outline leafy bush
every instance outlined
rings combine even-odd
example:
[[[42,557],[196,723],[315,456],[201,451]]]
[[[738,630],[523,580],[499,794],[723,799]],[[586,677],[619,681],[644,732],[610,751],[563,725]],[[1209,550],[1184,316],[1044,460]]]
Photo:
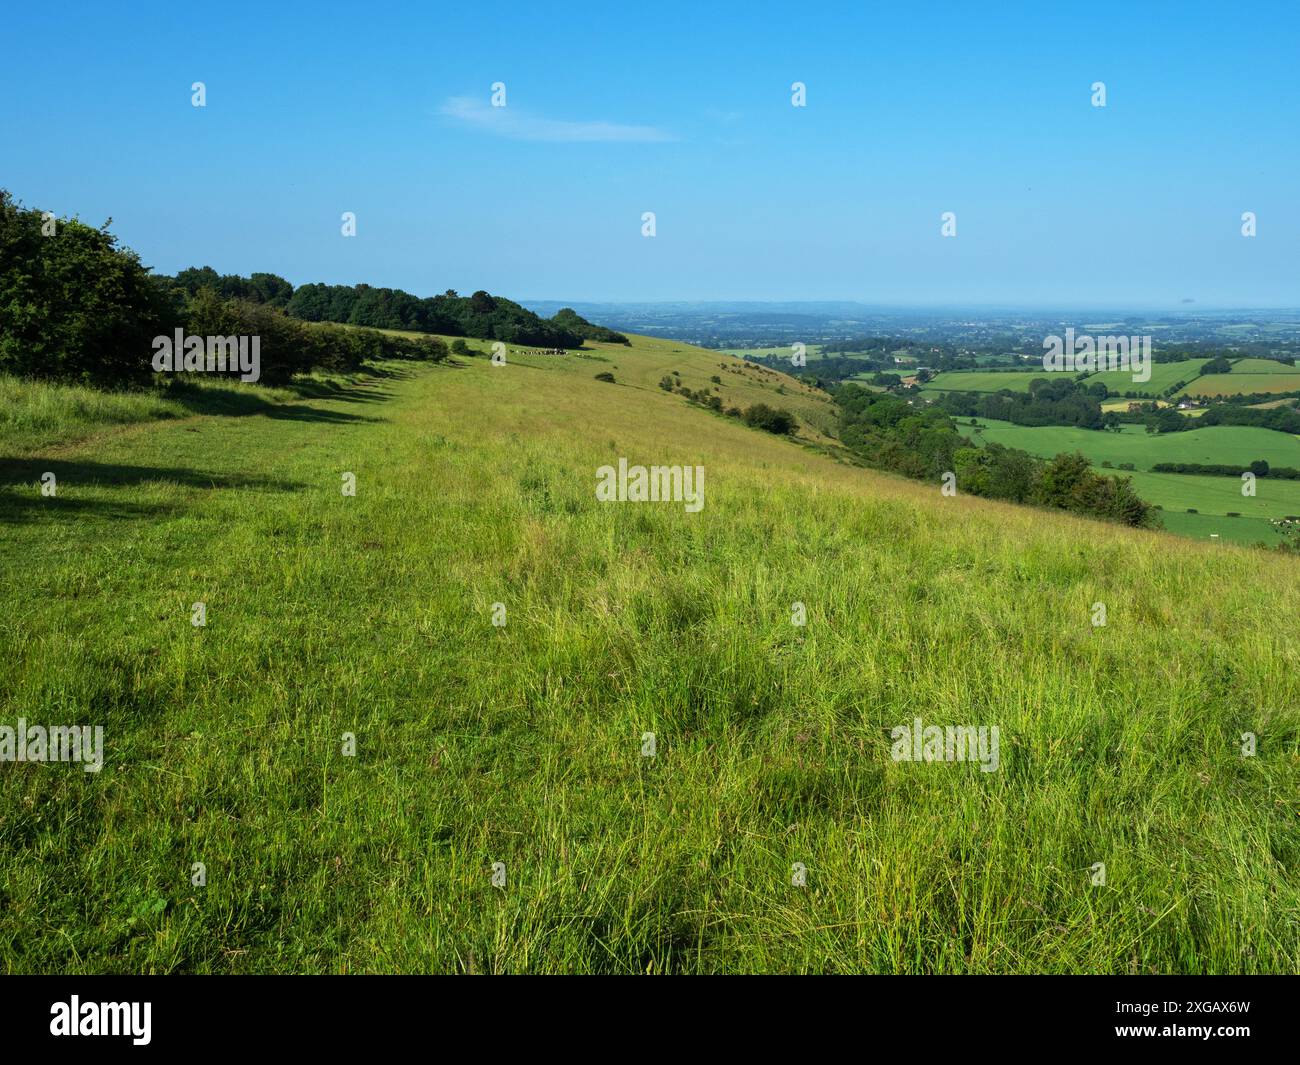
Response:
[[[112,384],[146,380],[151,373],[152,337],[169,333],[177,322],[176,309],[165,287],[141,264],[136,253],[120,247],[105,225],[97,230],[75,219],[44,220],[40,211],[21,207],[6,191],[0,189],[0,371],[27,377]]]
[[[373,330],[297,321],[267,304],[238,299],[222,299],[213,289],[204,288],[188,303],[185,314],[185,332],[200,336],[259,336],[262,381],[273,384],[286,382],[293,376],[316,368],[351,373],[368,360],[401,359],[439,361],[447,356],[447,348],[438,338],[393,336]]]
[[[788,412],[761,403],[753,405],[744,412],[743,419],[747,425],[780,435],[789,435],[795,431],[797,423],[794,417]]]
[[[593,324],[579,316],[572,308],[563,308],[549,320],[561,328],[582,338],[595,340],[601,342],[630,345],[629,338],[612,330]]]
[[[1060,455],[1047,464],[1025,452],[995,444],[979,449],[959,435],[953,422],[938,405],[914,404],[899,396],[847,384],[833,394],[840,409],[840,439],[848,449],[871,464],[920,479],[936,478],[946,471],[954,471],[963,491],[983,496],[1070,510],[1137,526],[1155,526],[1160,521],[1154,509],[1134,493],[1130,479],[1095,474],[1083,455]]]
[[[558,322],[542,318],[513,301],[480,290],[465,298],[451,289],[439,296],[421,298],[399,289],[377,288],[363,284],[354,286],[313,284],[299,286],[285,307],[288,315],[308,321],[327,321],[385,329],[397,329],[501,341],[524,346],[551,348],[578,348],[584,336]]]

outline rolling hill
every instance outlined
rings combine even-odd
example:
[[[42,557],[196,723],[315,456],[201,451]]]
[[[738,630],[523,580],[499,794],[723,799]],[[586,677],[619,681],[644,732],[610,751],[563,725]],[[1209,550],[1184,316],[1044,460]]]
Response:
[[[13,763],[0,772],[0,968],[10,972],[1295,972],[1300,966],[1300,656],[1289,626],[1300,605],[1300,570],[1293,559],[965,497],[855,467],[833,449],[826,398],[780,375],[681,343],[634,337],[578,355],[384,364],[368,373],[271,394],[233,387],[220,412],[142,410],[111,425],[86,418],[0,438],[0,636],[3,719],[103,724],[104,769]],[[705,507],[596,500],[597,469],[620,461],[704,467]],[[999,766],[894,760],[893,729],[923,724],[998,728]],[[798,441],[760,432],[658,387],[675,370],[692,390],[714,384],[726,406],[768,402],[800,417]],[[41,495],[44,473],[57,475],[57,495]]]

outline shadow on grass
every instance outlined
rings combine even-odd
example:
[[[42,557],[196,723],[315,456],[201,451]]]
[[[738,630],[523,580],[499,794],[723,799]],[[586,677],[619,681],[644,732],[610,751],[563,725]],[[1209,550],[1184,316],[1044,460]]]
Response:
[[[382,419],[344,412],[324,410],[292,402],[287,403],[270,400],[249,389],[227,389],[197,388],[178,383],[164,394],[191,413],[235,417],[260,415],[271,419],[307,422],[344,423],[376,422]],[[320,392],[304,394],[304,398],[317,398],[355,402],[382,401],[388,394],[359,395],[340,385],[338,394],[331,392],[329,382],[311,382],[310,386],[319,386]],[[294,391],[300,391],[305,385],[294,385]]]
[[[47,472],[55,475],[58,487],[91,485],[116,487],[137,485],[154,481],[201,488],[248,488],[289,491],[305,487],[301,482],[239,474],[221,474],[180,467],[154,467],[47,458],[0,458],[0,489],[26,485],[38,499],[45,500],[39,491],[42,476]],[[60,498],[56,495],[48,499],[52,502]]]
[[[304,487],[300,482],[236,474],[218,474],[181,467],[170,468],[59,460],[47,458],[25,459],[0,458],[0,524],[40,520],[56,516],[131,519],[161,516],[175,509],[169,505],[140,503],[111,498],[87,498],[64,494],[69,487],[127,487],[153,482],[211,489],[232,488],[291,491]],[[42,496],[40,488],[45,473],[55,474],[57,489],[55,496]]]
[[[172,513],[177,509],[171,505],[134,503],[115,499],[94,499],[41,496],[37,489],[16,490],[0,487],[0,527],[45,521],[60,518],[88,518],[110,520],[129,520],[156,519]]]

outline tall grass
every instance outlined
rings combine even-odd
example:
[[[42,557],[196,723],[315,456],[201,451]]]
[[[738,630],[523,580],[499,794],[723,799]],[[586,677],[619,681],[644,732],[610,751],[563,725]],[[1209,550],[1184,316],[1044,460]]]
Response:
[[[111,391],[60,382],[47,382],[0,374],[0,447],[11,454],[24,454],[46,446],[81,441],[108,428],[154,421],[189,417],[195,414],[235,414],[267,409],[268,405],[290,402],[334,384],[365,379],[366,373],[347,375],[320,372],[297,377],[293,385],[275,388],[200,374],[181,374],[160,379],[154,387]]]
[[[0,544],[0,720],[103,723],[108,760],[98,776],[64,765],[0,764],[0,966],[8,971],[943,972],[1294,972],[1300,969],[1300,656],[1290,628],[1300,603],[1300,571],[1287,559],[970,499],[853,468],[690,406],[654,386],[673,358],[705,380],[718,356],[639,344],[615,358],[620,385],[597,382],[579,360],[427,367],[297,405],[295,417],[213,418],[104,439],[66,458],[57,499],[41,500],[29,467],[9,471],[0,503],[8,534]],[[595,469],[616,459],[706,466],[706,506],[596,502]],[[892,762],[889,730],[918,716],[927,724],[998,725],[1002,767]],[[193,602],[207,603],[207,627],[189,624]],[[1241,733],[1257,734],[1258,754],[1243,757]],[[356,497],[340,493],[342,473],[357,475]],[[657,754],[642,756],[643,733],[655,733]]]
[[[26,450],[56,441],[81,438],[102,427],[184,416],[183,408],[152,391],[107,392],[90,387],[38,381],[0,374],[0,440],[11,449]]]

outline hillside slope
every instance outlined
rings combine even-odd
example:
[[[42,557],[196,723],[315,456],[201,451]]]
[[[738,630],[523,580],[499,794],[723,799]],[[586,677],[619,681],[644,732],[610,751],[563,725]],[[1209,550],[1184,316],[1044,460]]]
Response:
[[[7,971],[449,971],[1292,972],[1300,970],[1300,658],[1291,628],[1300,606],[1300,567],[1289,559],[972,499],[862,470],[694,406],[656,386],[674,368],[693,389],[720,375],[730,402],[799,407],[812,442],[830,407],[798,386],[719,368],[734,359],[671,342],[633,338],[633,348],[594,345],[594,358],[523,356],[401,367],[339,393],[236,417],[200,416],[132,426],[73,445],[0,459],[1,721],[103,724],[107,754],[98,775],[67,765],[0,765],[0,969]],[[596,501],[596,470],[619,461],[704,466],[705,505]],[[927,725],[998,726],[1000,766],[892,761],[891,730],[919,718]],[[57,473],[58,496],[40,495],[44,471]],[[191,625],[193,603],[206,603],[206,627]],[[1257,754],[1243,757],[1241,733],[1257,735]],[[342,474],[356,474],[356,496],[341,494]]]

